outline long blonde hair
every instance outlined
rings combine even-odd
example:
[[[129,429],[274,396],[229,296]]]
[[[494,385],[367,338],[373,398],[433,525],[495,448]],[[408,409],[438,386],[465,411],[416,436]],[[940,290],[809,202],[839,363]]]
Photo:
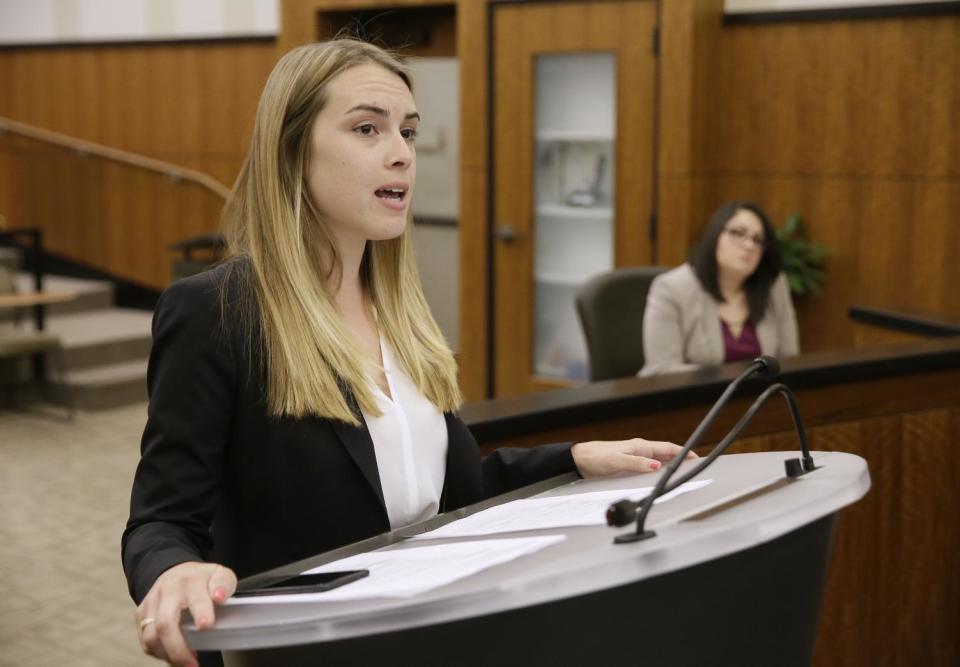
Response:
[[[223,215],[229,255],[247,259],[249,283],[257,299],[249,301],[242,319],[259,322],[254,341],[266,366],[268,412],[274,416],[331,418],[358,425],[357,407],[372,414],[380,414],[368,380],[375,364],[364,354],[336,308],[334,289],[342,276],[342,264],[332,237],[309,197],[305,181],[312,120],[326,104],[330,80],[351,67],[374,62],[399,76],[412,91],[410,72],[396,57],[371,44],[349,39],[300,46],[281,58],[267,81],[258,106],[251,145]],[[444,412],[458,408],[461,402],[454,358],[427,305],[416,268],[412,245],[412,219],[408,218],[404,234],[392,240],[367,242],[360,275],[376,315],[381,335],[385,335],[408,376],[421,392]]]

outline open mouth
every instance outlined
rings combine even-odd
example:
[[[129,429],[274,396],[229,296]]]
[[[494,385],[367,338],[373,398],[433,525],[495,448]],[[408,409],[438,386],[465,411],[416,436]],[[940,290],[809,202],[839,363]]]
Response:
[[[407,190],[404,188],[399,188],[389,187],[379,189],[375,191],[376,196],[382,199],[395,201],[396,202],[402,202],[406,196]]]

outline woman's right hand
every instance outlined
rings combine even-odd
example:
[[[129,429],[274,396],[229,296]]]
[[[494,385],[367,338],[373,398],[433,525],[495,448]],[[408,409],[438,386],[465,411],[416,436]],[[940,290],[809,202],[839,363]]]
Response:
[[[189,610],[198,629],[205,629],[212,626],[215,619],[214,606],[220,604],[235,592],[237,581],[235,573],[230,569],[218,564],[199,562],[184,562],[170,568],[160,575],[134,613],[140,645],[145,653],[182,667],[198,665],[196,655],[187,645],[180,630],[180,619],[182,610]]]

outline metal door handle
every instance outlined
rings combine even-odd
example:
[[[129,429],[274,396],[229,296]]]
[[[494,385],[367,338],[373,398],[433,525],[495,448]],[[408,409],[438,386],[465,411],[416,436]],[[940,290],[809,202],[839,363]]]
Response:
[[[519,234],[513,226],[509,224],[502,224],[497,227],[495,231],[495,235],[498,240],[505,242],[513,242],[518,238]]]

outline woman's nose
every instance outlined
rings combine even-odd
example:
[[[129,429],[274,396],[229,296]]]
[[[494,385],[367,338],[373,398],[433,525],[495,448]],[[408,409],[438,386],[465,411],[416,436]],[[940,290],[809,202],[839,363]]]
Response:
[[[412,162],[414,155],[413,148],[410,142],[401,135],[397,134],[395,139],[391,143],[388,159],[389,166],[405,168],[409,167]]]

